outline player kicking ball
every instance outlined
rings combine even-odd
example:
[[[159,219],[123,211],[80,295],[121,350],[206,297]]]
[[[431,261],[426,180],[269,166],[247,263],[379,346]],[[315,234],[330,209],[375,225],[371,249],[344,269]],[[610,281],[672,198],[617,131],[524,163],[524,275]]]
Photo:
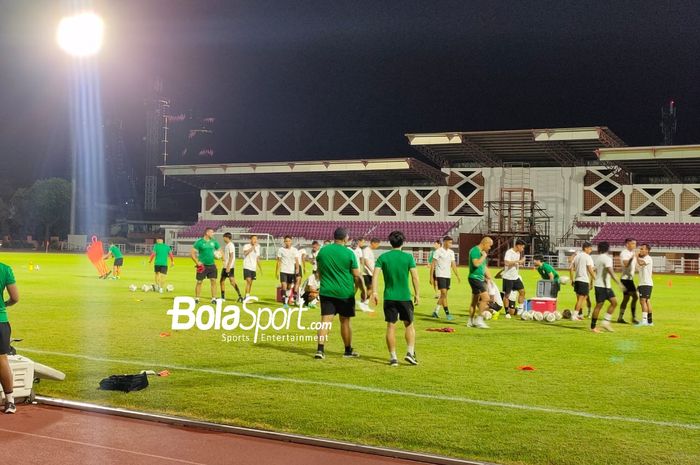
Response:
[[[284,301],[283,306],[285,309],[289,308],[289,304],[292,292],[294,288],[297,276],[299,273],[298,250],[292,246],[292,237],[288,235],[284,237],[283,247],[279,248],[277,254],[277,261],[275,274],[279,276]]]
[[[151,254],[149,258],[149,264],[155,261],[154,268],[156,289],[159,293],[163,293],[164,287],[165,289],[168,270],[168,261],[170,261],[171,266],[174,266],[174,258],[171,247],[167,244],[165,244],[162,238],[157,238]]]
[[[386,339],[387,347],[390,354],[389,366],[399,366],[396,351],[395,330],[396,324],[399,319],[403,322],[405,329],[405,338],[407,346],[407,353],[403,359],[412,365],[418,364],[415,352],[414,306],[419,305],[419,279],[415,261],[412,255],[401,250],[406,236],[400,231],[393,231],[388,238],[392,250],[381,255],[374,264],[372,282],[372,290],[371,303],[376,306],[378,302],[379,273],[383,273],[385,286],[383,296],[383,303],[385,319],[387,324]],[[412,300],[408,283],[410,274],[414,295]]]
[[[591,320],[591,330],[596,333],[600,333],[600,328],[597,327],[597,322],[601,309],[607,300],[609,305],[603,321],[601,327],[607,331],[612,332],[611,320],[617,306],[617,300],[611,285],[614,280],[624,293],[625,289],[614,273],[613,260],[609,253],[609,242],[600,242],[597,247],[598,253],[594,260],[595,268],[595,279],[594,283],[596,303],[593,312]]]
[[[649,254],[650,250],[650,246],[645,243],[640,246],[639,252],[636,257],[636,264],[639,275],[639,286],[638,288],[640,305],[642,309],[642,321],[636,326],[653,326],[652,314],[651,297],[653,286],[653,280],[652,276],[653,270],[653,262],[652,258]]]
[[[219,282],[221,299],[225,302],[225,284],[228,279],[238,295],[238,302],[244,302],[239,288],[235,279],[235,246],[232,241],[232,234],[228,232],[223,235],[224,246],[223,255],[223,263],[220,280]]]
[[[440,307],[442,307],[446,315],[447,320],[450,321],[454,318],[449,312],[448,303],[448,292],[451,286],[451,277],[453,270],[457,281],[462,283],[458,273],[454,251],[451,248],[454,240],[449,236],[444,236],[442,242],[442,247],[436,250],[433,255],[433,259],[430,266],[431,286],[436,282],[440,295],[436,306],[432,314],[432,318],[439,318]]]
[[[213,239],[214,231],[212,228],[206,228],[204,236],[195,242],[191,251],[191,258],[195,264],[196,270],[195,303],[199,303],[202,285],[204,279],[209,279],[211,288],[211,303],[216,303],[216,293],[218,271],[215,262],[215,252],[220,249],[219,243]]]

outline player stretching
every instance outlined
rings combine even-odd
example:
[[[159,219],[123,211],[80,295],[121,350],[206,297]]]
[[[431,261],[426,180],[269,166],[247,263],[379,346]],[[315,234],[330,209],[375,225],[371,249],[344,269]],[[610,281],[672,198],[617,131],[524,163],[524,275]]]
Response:
[[[582,251],[575,255],[570,267],[570,275],[577,298],[574,310],[571,320],[583,320],[583,314],[582,309],[588,298],[590,290],[590,284],[591,278],[595,279],[596,274],[592,257],[591,258],[592,244],[587,241],[582,244]]]
[[[360,262],[365,286],[367,291],[366,298],[364,302],[365,307],[369,308],[369,302],[373,287],[373,279],[375,264],[374,250],[378,248],[380,244],[380,240],[377,238],[372,238],[369,245],[365,246],[362,250],[362,258]]]
[[[372,302],[376,307],[378,300],[379,272],[383,273],[385,286],[383,297],[384,316],[387,324],[386,341],[388,350],[390,354],[389,366],[398,366],[398,361],[396,353],[395,328],[398,318],[404,323],[407,352],[404,360],[413,365],[418,364],[415,352],[414,304],[419,305],[419,279],[415,261],[412,255],[401,250],[406,236],[400,231],[393,231],[389,236],[389,242],[392,247],[392,251],[382,254],[377,260],[373,268],[372,291]],[[414,294],[412,302],[411,294],[408,284],[409,273],[412,281]]]
[[[523,283],[519,273],[519,267],[525,264],[525,260],[524,253],[525,243],[522,239],[517,239],[514,246],[506,251],[504,258],[505,269],[502,275],[503,279],[504,305],[509,315],[515,315],[515,308],[511,308],[510,303],[511,292],[518,291],[518,314],[522,313],[525,299],[525,291]]]
[[[624,287],[615,275],[613,265],[613,260],[609,253],[609,242],[600,242],[598,245],[598,254],[594,260],[596,277],[594,282],[596,303],[591,320],[591,330],[597,333],[601,330],[596,327],[598,316],[606,300],[610,303],[605,315],[603,323],[601,325],[606,331],[613,332],[611,325],[611,320],[617,305],[617,301],[611,285],[611,281],[615,281],[622,289],[625,293]]]
[[[220,287],[221,299],[225,301],[225,283],[227,279],[229,280],[238,295],[238,302],[244,302],[239,288],[235,279],[235,246],[232,241],[232,234],[228,232],[223,235],[224,244],[225,242],[223,253],[223,262],[220,280]]]
[[[560,277],[557,271],[548,263],[543,255],[538,254],[533,257],[533,263],[536,268],[536,270],[540,275],[543,280],[550,280],[552,283],[550,296],[557,299],[560,288]]]
[[[195,264],[196,271],[195,302],[199,303],[203,279],[209,279],[211,290],[211,303],[216,303],[216,282],[218,271],[215,262],[215,251],[220,249],[219,243],[213,239],[214,231],[212,228],[206,228],[204,236],[195,242],[191,251],[191,258]]]
[[[437,304],[431,316],[438,319],[441,305],[445,312],[447,320],[452,320],[453,318],[449,311],[448,304],[448,292],[451,286],[451,275],[453,270],[457,280],[461,283],[456,264],[454,251],[451,248],[454,240],[449,236],[444,236],[442,242],[442,247],[436,250],[433,255],[433,259],[430,270],[431,282],[432,287],[436,281],[440,294]]]
[[[625,240],[625,248],[621,251],[619,256],[622,267],[621,281],[626,290],[623,297],[617,322],[625,324],[624,315],[628,303],[631,299],[630,307],[634,325],[639,323],[636,319],[636,306],[638,299],[638,293],[634,281],[634,277],[636,270],[636,256],[635,252],[636,246],[636,240],[629,238]]]
[[[472,304],[470,307],[470,316],[467,326],[488,329],[489,327],[483,320],[483,312],[489,307],[490,297],[486,283],[486,281],[490,281],[491,277],[487,266],[488,258],[488,252],[491,248],[493,244],[493,240],[489,237],[483,237],[479,244],[473,247],[469,253],[469,267],[470,271],[468,279],[472,292]],[[476,313],[478,307],[478,316]]]
[[[114,258],[113,265],[113,270],[111,279],[120,279],[121,273],[121,269],[124,261],[122,252],[116,244],[110,242],[108,252],[104,255],[103,260],[107,260],[112,257]]]
[[[639,271],[639,293],[640,305],[642,309],[642,320],[637,326],[653,326],[652,313],[652,308],[650,300],[653,288],[653,280],[652,276],[653,268],[653,261],[651,256],[649,256],[650,248],[649,244],[643,243],[640,247],[638,255],[636,258],[636,264]]]
[[[428,256],[427,263],[427,267],[432,270],[431,265],[434,259],[434,255],[437,250],[441,247],[441,243],[439,239],[434,241],[433,246],[433,250],[431,250]],[[438,299],[440,296],[437,281],[435,278],[434,271],[432,271],[430,276],[431,276],[430,282],[433,288],[435,295],[434,299]]]
[[[277,259],[275,275],[279,275],[284,301],[283,307],[288,308],[291,295],[295,285],[297,274],[299,273],[298,250],[292,246],[292,238],[288,234],[284,239],[283,247],[279,248],[277,254]]]
[[[7,265],[0,263],[0,385],[2,385],[5,397],[4,414],[14,414],[16,410],[13,393],[14,379],[12,370],[7,356],[10,354],[11,330],[6,308],[15,304],[19,301],[19,295],[12,269]],[[5,288],[10,298],[5,302],[4,295]]]
[[[345,348],[344,357],[356,357],[360,356],[352,349],[352,341],[351,318],[355,316],[355,299],[356,287],[365,292],[364,286],[355,254],[346,245],[348,238],[347,230],[343,228],[337,228],[334,233],[334,243],[323,247],[319,252],[317,259],[320,279],[321,321],[322,325],[318,332],[318,344],[315,359],[325,359],[325,344],[329,330],[326,326],[333,321],[335,314],[339,315],[341,327],[341,335]]]
[[[149,258],[149,263],[151,263],[155,260],[154,268],[156,289],[158,292],[163,293],[163,290],[166,284],[168,269],[168,259],[170,262],[171,266],[174,266],[174,258],[171,247],[167,244],[165,244],[162,238],[157,238],[151,254]]]
[[[254,235],[250,237],[250,243],[245,245],[243,249],[243,275],[246,283],[245,288],[245,296],[247,299],[251,294],[253,280],[256,280],[258,270],[262,273],[260,262],[260,247],[257,243],[257,236]]]

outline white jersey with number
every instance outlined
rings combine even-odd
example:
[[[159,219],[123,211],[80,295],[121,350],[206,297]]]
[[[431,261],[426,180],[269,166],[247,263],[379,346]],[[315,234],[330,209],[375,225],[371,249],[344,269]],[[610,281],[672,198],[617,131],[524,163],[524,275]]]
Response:
[[[588,254],[584,252],[579,252],[575,257],[572,263],[574,270],[575,281],[589,283],[590,281],[590,277],[588,271],[588,266],[593,267],[594,265],[592,257]]]
[[[603,254],[597,255],[594,260],[596,272],[596,277],[594,281],[594,286],[604,288],[611,288],[611,275],[609,269],[613,268],[613,260],[611,256],[607,253]]]
[[[639,257],[645,264],[643,267],[638,264],[639,280],[638,286],[653,286],[653,280],[652,276],[653,270],[653,261],[651,256]]]
[[[501,278],[508,280],[515,280],[519,279],[519,263],[511,266],[506,265],[503,273]],[[511,248],[506,251],[504,258],[505,262],[518,262],[521,258],[521,254]]]
[[[366,246],[362,251],[362,257],[363,261],[361,263],[363,271],[363,275],[368,276],[372,276],[374,269],[375,262],[375,258],[374,253],[370,246]],[[366,260],[367,264],[363,264]]]
[[[250,271],[257,271],[257,261],[260,254],[260,246],[258,245],[246,244],[243,249],[244,258],[243,261],[243,268]],[[246,252],[251,251],[248,253]]]
[[[294,247],[287,248],[283,247],[277,251],[277,257],[280,261],[280,272],[288,274],[295,274],[295,265],[298,259],[298,250]]]
[[[446,250],[443,246],[435,251],[433,256],[433,260],[435,264],[435,278],[451,278],[452,263],[455,261],[455,255],[453,249]]]
[[[226,268],[230,266],[230,268],[234,268],[235,262],[235,246],[231,241],[224,246],[223,255],[223,267]]]
[[[634,254],[634,251],[631,251],[625,248],[621,251],[619,256],[622,269],[621,279],[626,280],[633,280],[636,270],[636,262]],[[625,265],[625,261],[629,261],[626,267]]]

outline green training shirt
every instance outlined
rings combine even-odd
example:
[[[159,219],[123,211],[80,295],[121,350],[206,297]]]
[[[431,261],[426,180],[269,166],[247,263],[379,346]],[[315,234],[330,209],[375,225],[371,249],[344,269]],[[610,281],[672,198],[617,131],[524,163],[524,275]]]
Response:
[[[430,252],[427,260],[429,265],[430,264],[432,263],[434,257],[435,249],[434,249],[430,251]]]
[[[356,256],[352,250],[340,244],[334,243],[321,248],[317,256],[318,272],[320,276],[320,295],[323,296],[341,299],[346,299],[354,297],[355,293],[355,284],[353,274],[353,270],[358,269],[358,264]]]
[[[7,265],[0,263],[0,323],[4,323],[9,322],[5,305],[5,296],[4,292],[6,287],[16,283],[14,275],[11,268]]]
[[[112,245],[111,247],[110,245],[109,251],[115,259],[123,258],[123,255],[121,251],[116,245]]]
[[[168,266],[168,260],[171,253],[171,248],[168,244],[162,243],[157,243],[153,246],[154,260],[154,266]]]
[[[481,281],[485,281],[485,272],[487,263],[487,259],[483,261],[480,266],[476,267],[473,264],[473,259],[481,259],[482,251],[478,245],[472,248],[469,253],[469,278],[474,279]]]
[[[198,251],[198,259],[203,265],[210,266],[215,264],[215,259],[214,254],[215,250],[220,249],[220,245],[215,239],[207,240],[203,239],[205,238],[201,238],[194,243],[193,248]]]
[[[381,269],[384,277],[385,284],[383,297],[385,301],[389,300],[396,301],[411,301],[412,298],[409,286],[409,282],[410,270],[416,268],[416,264],[414,258],[411,254],[395,249],[384,253],[376,260],[375,267]]]
[[[554,281],[558,283],[560,282],[560,278],[558,273],[549,263],[543,262],[541,266],[537,267],[537,270],[543,279],[549,280],[549,273],[553,274]]]

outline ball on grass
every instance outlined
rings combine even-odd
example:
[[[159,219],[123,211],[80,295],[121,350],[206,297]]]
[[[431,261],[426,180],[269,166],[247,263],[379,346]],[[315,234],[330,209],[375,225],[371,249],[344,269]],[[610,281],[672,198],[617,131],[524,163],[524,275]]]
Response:
[[[490,311],[486,310],[482,313],[482,317],[486,320],[488,320],[492,319],[492,314]]]
[[[534,312],[533,317],[534,320],[538,321],[542,321],[544,318],[543,313],[541,312]]]
[[[175,288],[174,287],[172,284],[168,284],[166,287],[166,291],[169,292],[173,292]]]
[[[152,290],[152,286],[147,284],[143,284],[141,288],[142,291],[145,292],[150,292]]]
[[[570,282],[570,278],[566,276],[562,276],[561,278],[560,276],[560,284],[565,285],[569,283]]]
[[[135,292],[138,288],[135,284],[131,284],[129,287],[129,289],[131,292]]]

